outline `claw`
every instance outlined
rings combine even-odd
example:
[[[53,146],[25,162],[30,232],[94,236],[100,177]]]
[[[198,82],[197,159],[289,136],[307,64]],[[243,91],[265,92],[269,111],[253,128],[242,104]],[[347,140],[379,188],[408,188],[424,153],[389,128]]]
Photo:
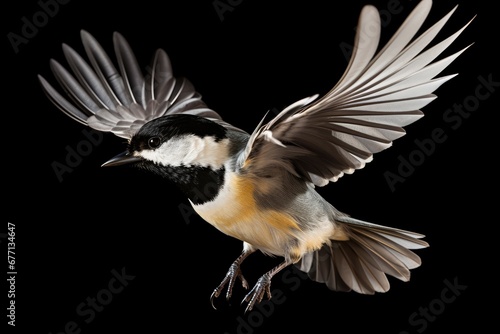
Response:
[[[242,302],[248,302],[245,313],[253,309],[254,305],[261,302],[265,294],[269,300],[272,297],[270,288],[272,277],[281,270],[292,263],[291,261],[287,260],[263,275],[257,282],[250,292],[245,297]],[[228,300],[230,299],[235,282],[237,277],[241,280],[242,286],[247,290],[249,286],[248,283],[241,273],[240,266],[243,260],[255,250],[245,250],[232,264],[223,280],[211,295],[210,300],[212,307],[216,310],[214,303],[214,298],[218,298],[227,283],[228,284],[226,298]]]
[[[210,297],[211,306],[212,306],[214,310],[218,310],[217,309],[214,304],[214,297],[217,298],[220,294],[220,292],[216,289],[214,289],[214,290]]]
[[[241,304],[248,301],[248,304],[244,312],[246,313],[252,310],[254,305],[260,303],[266,294],[268,299],[271,299],[271,292],[270,288],[271,284],[271,276],[268,274],[264,274],[257,282],[250,292],[246,295]]]
[[[224,279],[214,291],[211,295],[210,300],[212,307],[217,310],[214,304],[214,298],[219,297],[226,284],[229,286],[227,288],[226,299],[228,302],[231,297],[236,278],[240,279],[244,288],[248,290],[248,283],[241,273],[240,266],[240,262],[239,264],[236,260],[230,267]]]
[[[219,296],[220,294],[223,289],[227,283],[229,281],[230,281],[231,270],[232,266],[231,266],[228,272],[223,280],[219,285],[217,288],[215,288],[211,295],[210,300],[212,306],[216,311],[217,309],[214,304],[214,298],[220,297]]]
[[[279,265],[271,270],[260,277],[255,285],[249,293],[245,297],[242,302],[249,302],[245,310],[245,313],[252,310],[255,304],[260,303],[266,294],[268,299],[271,299],[272,296],[270,288],[271,286],[271,280],[273,276],[291,263],[292,262],[287,260],[283,262]]]

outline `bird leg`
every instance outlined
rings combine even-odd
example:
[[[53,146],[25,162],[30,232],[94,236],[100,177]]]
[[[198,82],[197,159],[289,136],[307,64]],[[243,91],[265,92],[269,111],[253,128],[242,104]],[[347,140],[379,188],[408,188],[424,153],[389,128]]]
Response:
[[[287,260],[283,262],[260,277],[255,285],[249,293],[245,297],[242,302],[248,302],[245,312],[251,311],[254,305],[260,303],[266,294],[268,299],[271,299],[271,289],[270,291],[271,281],[272,277],[280,271],[292,263],[292,262]]]
[[[240,279],[244,288],[248,290],[248,283],[242,274],[240,266],[244,259],[255,251],[252,249],[244,249],[241,255],[233,262],[228,271],[225,277],[222,281],[217,288],[215,288],[210,298],[211,304],[214,309],[216,309],[213,302],[214,298],[218,298],[227,283],[228,285],[226,295],[226,300],[229,300],[232,294],[232,291],[237,277]]]

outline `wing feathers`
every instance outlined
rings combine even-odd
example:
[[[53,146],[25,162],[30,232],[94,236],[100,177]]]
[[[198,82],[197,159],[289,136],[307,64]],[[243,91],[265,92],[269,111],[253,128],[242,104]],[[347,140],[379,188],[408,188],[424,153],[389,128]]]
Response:
[[[96,74],[89,65],[85,62],[81,56],[76,53],[72,48],[65,44],[63,44],[63,52],[70,67],[80,83],[84,87],[88,94],[92,96],[98,105],[103,108],[112,108],[115,106],[113,101],[110,99],[106,89]]]
[[[422,0],[410,14],[406,20],[389,41],[365,67],[360,77],[356,78],[356,82],[351,85],[344,84],[333,90],[328,94],[335,94],[340,95],[344,90],[352,91],[364,85],[378,75],[382,75],[381,72],[399,55],[401,51],[414,36],[423,23],[429,12],[432,4],[431,0]],[[364,24],[372,26],[372,22],[360,21],[360,25],[357,30],[366,31],[370,29]],[[379,33],[371,38],[376,39],[377,46],[379,41]],[[378,25],[380,25],[379,21],[378,19]]]
[[[99,107],[94,101],[91,96],[86,93],[86,92],[75,78],[61,65],[56,61],[52,59],[50,62],[50,66],[56,78],[63,88],[78,106],[83,109],[85,113],[92,115]]]
[[[406,47],[384,71],[383,73],[389,76],[398,71],[404,68],[404,66],[420,53],[423,49],[429,45],[443,27],[448,20],[455,11],[458,6],[455,6],[455,8],[425,32],[419,36],[416,40]],[[379,78],[381,79],[385,81],[386,78]]]
[[[173,75],[169,58],[163,50],[157,50],[145,77],[141,70],[137,60],[130,46],[123,36],[114,32],[113,41],[119,72],[99,43],[87,31],[81,31],[81,38],[89,63],[84,60],[77,52],[67,45],[63,44],[63,51],[73,75],[56,61],[52,59],[50,63],[53,74],[71,101],[61,95],[43,77],[38,76],[43,89],[51,101],[66,114],[81,123],[101,131],[109,131],[120,137],[129,139],[145,122],[169,113],[187,113],[220,121],[220,115],[207,107],[190,82],[183,78],[177,80]]]
[[[87,32],[82,30],[81,33],[81,37],[84,48],[94,70],[104,85],[109,95],[112,97],[115,104],[129,104],[132,102],[130,98],[127,98],[123,81],[109,57],[99,43],[95,39],[94,37]]]
[[[428,14],[432,5],[432,1],[428,0],[422,0],[411,13],[394,35],[380,52],[374,58],[363,75],[351,89],[354,89],[362,84],[364,80],[370,78],[375,75],[380,74],[383,70],[385,72],[387,66],[392,63],[395,58],[399,56],[401,51],[415,35],[420,28]]]
[[[380,24],[380,16],[376,8],[370,5],[366,5],[362,10],[360,16],[355,38],[352,55],[346,70],[336,86],[332,89],[332,93],[339,91],[353,82],[365,69],[374,56],[377,49],[380,36],[381,25]]]
[[[75,107],[53,88],[42,76],[38,75],[38,78],[46,94],[53,103],[63,112],[68,116],[78,122],[84,125],[87,125],[88,116]]]
[[[429,12],[432,4],[432,0],[421,0],[387,44],[375,55],[380,35],[380,18],[373,6],[367,6],[361,11],[352,57],[341,79],[330,91],[318,100],[303,99],[308,102],[301,108],[284,111],[265,125],[257,128],[243,155],[242,165],[248,160],[254,163],[245,165],[247,169],[257,171],[266,168],[280,159],[285,161],[308,181],[314,180],[314,184],[321,186],[336,180],[344,174],[363,167],[365,163],[371,161],[373,154],[391,146],[393,141],[405,134],[404,128],[424,115],[420,110],[436,98],[433,92],[457,74],[434,78],[440,73],[467,48],[435,62],[435,58],[442,54],[470,23],[468,23],[449,37],[429,48],[428,47],[448,21],[457,8],[456,6],[437,22],[421,34],[417,35]],[[313,162],[324,161],[321,165],[313,166]],[[300,154],[291,147],[301,147]],[[312,158],[318,156],[322,159]]]
[[[115,50],[115,52],[119,66],[121,75],[124,81],[125,90],[128,94],[128,98],[137,103],[145,107],[145,86],[144,77],[132,50],[128,43],[121,34],[115,32],[113,35],[113,39]]]
[[[153,61],[153,65],[151,71],[150,79],[148,82],[147,91],[149,92],[151,100],[158,100],[163,101],[168,99],[174,88],[176,79],[172,75],[172,69],[170,61],[167,55],[164,51],[160,49],[155,53],[155,57]]]
[[[361,103],[353,103],[348,106],[343,107],[343,109],[348,110],[360,110],[380,112],[403,112],[421,109],[437,97],[432,94],[428,94],[424,96],[412,97],[408,97],[403,99],[395,100],[385,100],[382,102],[376,101],[372,101]]]
[[[362,103],[368,101],[371,103],[382,103],[386,101],[411,99],[416,96],[428,96],[443,84],[457,75],[458,74],[450,75],[438,78],[419,84],[408,87],[406,87],[405,83],[398,84],[400,90],[395,90],[394,87],[380,91],[376,92],[376,94],[365,97],[355,101],[357,103]]]

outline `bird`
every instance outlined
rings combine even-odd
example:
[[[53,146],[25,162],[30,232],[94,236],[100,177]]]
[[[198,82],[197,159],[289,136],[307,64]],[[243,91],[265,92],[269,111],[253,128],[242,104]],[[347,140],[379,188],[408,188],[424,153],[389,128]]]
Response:
[[[390,289],[388,275],[405,282],[410,279],[410,270],[421,266],[421,259],[413,250],[429,247],[423,234],[360,220],[338,210],[318,192],[318,188],[334,183],[345,174],[352,174],[372,161],[374,154],[390,147],[394,141],[405,134],[404,128],[424,116],[421,110],[436,98],[434,91],[457,74],[438,75],[471,45],[443,58],[436,60],[458,37],[474,18],[450,36],[430,45],[456,10],[457,6],[423,32],[419,32],[432,7],[432,0],[421,0],[387,43],[380,49],[381,21],[378,9],[368,4],[361,9],[351,56],[344,73],[328,93],[301,98],[271,117],[266,112],[251,132],[225,122],[220,114],[207,106],[188,78],[174,76],[170,59],[163,49],[157,49],[147,73],[142,70],[129,43],[119,32],[113,32],[115,62],[89,32],[81,29],[81,38],[87,60],[67,44],[61,44],[69,69],[50,58],[50,69],[63,91],[61,92],[39,73],[38,78],[42,89],[53,104],[72,119],[95,130],[109,132],[128,141],[126,150],[104,163],[104,167],[127,165],[148,171],[179,187],[199,216],[221,232],[243,242],[242,250],[210,297],[211,305],[223,293],[229,301],[237,282],[249,290],[241,302],[246,304],[245,313],[266,298],[271,299],[271,279],[283,269],[291,265],[308,274],[311,280],[325,284],[329,290],[370,294],[386,292]],[[256,251],[283,259],[278,265],[263,274],[251,289],[240,268],[244,260]]]

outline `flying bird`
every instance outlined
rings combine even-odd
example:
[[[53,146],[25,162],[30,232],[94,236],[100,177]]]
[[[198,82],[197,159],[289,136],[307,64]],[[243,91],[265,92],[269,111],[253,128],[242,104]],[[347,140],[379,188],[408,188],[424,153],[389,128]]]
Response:
[[[307,273],[312,280],[325,283],[330,290],[353,291],[364,294],[389,291],[390,286],[386,274],[408,282],[411,270],[421,265],[421,259],[411,250],[427,247],[422,234],[362,221],[337,210],[315,190],[363,168],[379,152],[391,146],[392,142],[405,134],[403,127],[423,117],[421,109],[437,97],[431,93],[456,75],[437,76],[467,48],[436,61],[471,22],[450,36],[430,46],[457,7],[425,31],[417,35],[431,8],[432,0],[421,0],[386,45],[379,49],[380,16],[375,7],[366,4],[360,15],[351,58],[343,75],[328,93],[304,98],[288,106],[268,121],[266,115],[251,133],[226,122],[204,103],[201,96],[187,79],[174,76],[168,55],[161,48],[156,51],[147,74],[143,73],[128,42],[116,31],[113,36],[115,64],[91,33],[80,31],[87,61],[66,43],[62,48],[70,70],[51,58],[50,68],[63,90],[63,95],[39,74],[40,83],[50,100],[69,117],[96,130],[112,133],[128,141],[127,150],[108,161],[102,166],[132,165],[149,171],[176,184],[188,198],[195,211],[206,221],[222,232],[243,242],[242,252],[231,265],[225,277],[212,293],[211,302],[225,291],[228,300],[237,281],[249,288],[241,269],[242,261],[256,251],[284,258],[280,264],[262,275],[244,298],[247,312],[265,297],[271,298],[271,279],[284,268],[292,264]]]

